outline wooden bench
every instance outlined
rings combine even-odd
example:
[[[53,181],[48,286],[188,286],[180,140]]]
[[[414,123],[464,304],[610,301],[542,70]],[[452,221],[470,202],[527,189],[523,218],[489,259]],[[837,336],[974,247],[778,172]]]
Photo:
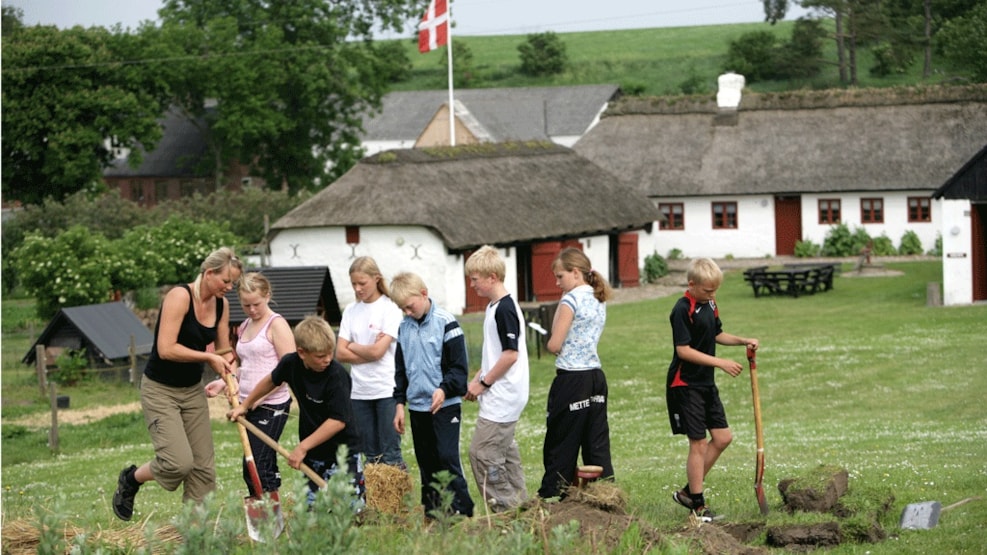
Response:
[[[762,266],[750,268],[744,271],[744,279],[752,286],[755,296],[779,294],[797,297],[803,294],[813,294],[817,292],[832,290],[833,284],[834,264],[806,264],[804,265],[790,265],[781,269],[769,270],[767,266]]]

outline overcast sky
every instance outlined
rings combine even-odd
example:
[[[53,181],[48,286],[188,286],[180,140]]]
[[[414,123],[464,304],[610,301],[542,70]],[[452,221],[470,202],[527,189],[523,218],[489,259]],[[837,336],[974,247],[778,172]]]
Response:
[[[762,22],[764,18],[762,0],[455,0],[452,5],[455,35],[511,35],[553,31],[559,33],[596,30],[689,26],[749,22]],[[26,25],[52,24],[64,29],[77,25],[110,27],[117,23],[135,29],[141,21],[157,19],[157,11],[162,5],[162,0],[8,0],[3,4],[22,8]],[[801,8],[793,7],[785,18],[790,20],[806,13]]]

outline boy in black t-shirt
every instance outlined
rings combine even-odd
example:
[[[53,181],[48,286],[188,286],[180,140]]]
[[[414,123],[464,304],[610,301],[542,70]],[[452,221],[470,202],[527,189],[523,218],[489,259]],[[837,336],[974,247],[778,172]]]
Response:
[[[732,436],[714,379],[714,368],[721,368],[734,378],[744,369],[740,363],[727,359],[716,357],[716,345],[759,347],[756,338],[744,338],[723,332],[714,297],[722,282],[723,274],[715,262],[707,258],[692,260],[687,272],[688,289],[674,306],[670,314],[674,350],[666,381],[666,397],[672,433],[686,435],[689,441],[689,451],[686,466],[688,483],[682,490],[673,492],[673,499],[704,521],[711,521],[716,517],[708,507],[703,492],[704,479],[721,454],[732,441]],[[711,439],[705,439],[707,428]]]
[[[288,461],[289,466],[298,470],[303,462],[327,480],[338,471],[336,460],[339,447],[345,445],[348,450],[346,471],[351,475],[355,490],[354,507],[359,508],[363,504],[365,493],[361,456],[362,447],[360,437],[355,425],[350,398],[351,392],[351,378],[345,368],[332,358],[335,348],[335,334],[325,319],[315,316],[308,316],[294,328],[297,351],[284,356],[269,376],[263,377],[241,405],[228,413],[229,420],[235,420],[276,387],[286,382],[289,386],[299,404],[299,444],[291,451]],[[309,479],[309,506],[313,503],[318,486]]]

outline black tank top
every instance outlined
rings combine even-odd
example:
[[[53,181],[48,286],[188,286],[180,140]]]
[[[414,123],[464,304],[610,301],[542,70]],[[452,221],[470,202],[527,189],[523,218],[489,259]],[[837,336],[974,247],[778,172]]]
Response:
[[[157,350],[157,342],[161,316],[160,311],[154,333],[154,341],[149,359],[144,371],[144,375],[159,383],[176,387],[188,387],[200,383],[203,371],[203,364],[199,362],[178,362],[164,359],[159,356]],[[180,285],[189,293],[190,299],[189,308],[182,322],[178,336],[178,343],[188,348],[204,352],[209,344],[215,341],[217,334],[217,325],[223,315],[223,299],[216,298],[216,321],[212,327],[202,325],[195,317],[191,291],[187,284]]]

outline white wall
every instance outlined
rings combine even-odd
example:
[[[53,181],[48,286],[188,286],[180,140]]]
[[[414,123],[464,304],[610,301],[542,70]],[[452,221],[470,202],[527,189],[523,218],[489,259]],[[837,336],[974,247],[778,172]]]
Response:
[[[807,194],[802,196],[802,218],[803,240],[807,239],[821,246],[825,239],[826,235],[833,226],[829,224],[818,224],[818,199],[839,199],[841,207],[841,219],[848,227],[851,232],[860,226],[874,239],[885,233],[897,249],[900,245],[903,234],[909,230],[914,231],[921,241],[923,252],[933,250],[940,227],[941,211],[940,201],[931,201],[931,222],[908,222],[907,197],[931,197],[932,190],[911,192],[850,193],[811,195]],[[884,214],[884,223],[861,223],[861,198],[879,198],[883,200]]]
[[[775,252],[774,211],[773,196],[747,196],[687,197],[653,199],[656,205],[660,203],[683,203],[685,230],[663,230],[655,223],[651,234],[639,231],[639,265],[643,268],[644,258],[656,252],[665,258],[671,249],[679,249],[685,258],[703,257],[720,258],[731,256],[738,258],[753,258],[773,256]],[[712,229],[712,208],[710,204],[714,202],[736,202],[738,229]]]
[[[341,310],[355,301],[348,271],[353,259],[359,256],[373,256],[388,282],[396,274],[403,271],[411,271],[421,276],[435,302],[457,314],[461,313],[465,299],[465,282],[462,257],[448,254],[444,245],[437,235],[429,228],[401,226],[382,226],[378,227],[360,227],[360,244],[353,246],[346,244],[344,227],[309,228],[282,230],[271,241],[271,266],[307,266],[328,265]]]
[[[943,304],[948,305],[972,304],[973,300],[973,275],[971,246],[972,244],[971,205],[969,200],[938,200],[941,205],[941,229],[943,244]]]

